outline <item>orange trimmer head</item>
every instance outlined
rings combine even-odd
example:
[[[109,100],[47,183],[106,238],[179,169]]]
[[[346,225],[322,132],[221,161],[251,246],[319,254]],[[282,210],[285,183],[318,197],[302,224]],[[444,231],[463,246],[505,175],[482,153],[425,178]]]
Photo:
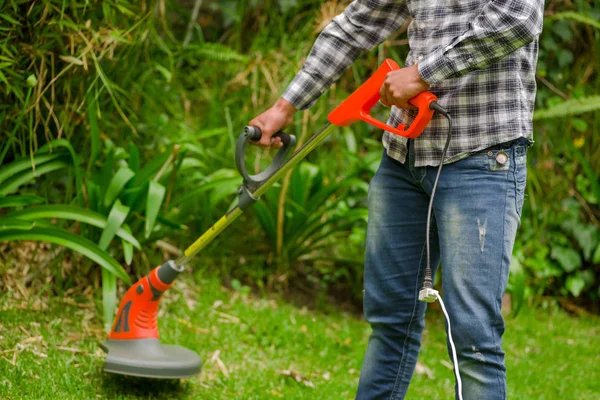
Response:
[[[164,264],[156,268],[132,286],[127,292],[120,305],[117,315],[107,339],[100,345],[107,354],[104,368],[106,372],[152,378],[160,378],[171,379],[188,377],[199,373],[201,369],[201,359],[194,351],[175,345],[168,345],[160,343],[157,321],[157,315],[160,299],[163,293],[171,286],[173,281],[183,268],[179,268],[173,261],[168,261]]]

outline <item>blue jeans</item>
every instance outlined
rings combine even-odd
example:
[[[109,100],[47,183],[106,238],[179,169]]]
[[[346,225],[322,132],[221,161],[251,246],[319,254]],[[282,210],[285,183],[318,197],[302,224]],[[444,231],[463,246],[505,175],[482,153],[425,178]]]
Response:
[[[501,343],[504,327],[501,311],[502,297],[507,285],[512,251],[522,209],[526,179],[526,161],[527,143],[517,141],[480,152],[443,167],[435,197],[431,230],[431,263],[433,270],[443,261],[442,293],[450,318],[462,381],[464,399],[491,400],[506,398],[506,371]],[[426,262],[425,244],[427,208],[437,168],[415,167],[411,145],[404,165],[385,154],[369,188],[369,212],[364,281],[364,313],[373,330],[364,359],[356,399],[376,399],[397,400],[405,397],[416,364],[421,342],[426,304],[417,300]]]

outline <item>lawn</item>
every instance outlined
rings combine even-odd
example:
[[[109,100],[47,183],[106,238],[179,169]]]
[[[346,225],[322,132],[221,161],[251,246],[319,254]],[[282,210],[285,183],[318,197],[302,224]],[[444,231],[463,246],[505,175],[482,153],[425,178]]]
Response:
[[[204,360],[203,372],[197,377],[179,381],[148,380],[110,375],[102,372],[103,354],[98,344],[103,335],[96,304],[87,296],[71,293],[62,297],[16,302],[9,293],[0,294],[0,399],[142,399],[352,399],[357,384],[363,353],[369,334],[369,326],[358,317],[335,309],[325,312],[296,307],[277,298],[257,298],[242,287],[237,290],[225,289],[216,278],[198,274],[180,279],[166,296],[161,309],[161,334],[164,342],[181,344],[198,351]],[[597,317],[572,317],[560,312],[524,310],[516,319],[508,319],[504,345],[507,355],[510,399],[600,399],[600,325]],[[433,309],[428,316],[428,322],[418,369],[407,399],[452,399],[453,378],[445,347],[442,313]]]

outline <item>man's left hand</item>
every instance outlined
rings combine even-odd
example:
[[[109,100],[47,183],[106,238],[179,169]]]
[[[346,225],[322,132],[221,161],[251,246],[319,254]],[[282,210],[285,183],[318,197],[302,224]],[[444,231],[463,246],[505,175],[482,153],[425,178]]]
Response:
[[[385,106],[390,107],[393,105],[399,108],[414,108],[407,101],[422,92],[428,90],[429,84],[422,79],[418,72],[418,67],[416,64],[409,67],[403,68],[387,73],[385,80],[380,90],[381,101]]]

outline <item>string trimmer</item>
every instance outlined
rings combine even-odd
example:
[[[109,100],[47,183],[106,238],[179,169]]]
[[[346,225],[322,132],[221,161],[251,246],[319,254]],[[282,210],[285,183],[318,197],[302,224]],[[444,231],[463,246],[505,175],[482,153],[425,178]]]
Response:
[[[380,100],[380,89],[388,72],[400,68],[394,61],[387,59],[370,78],[328,115],[328,123],[290,157],[286,158],[295,143],[295,137],[282,132],[277,133],[283,144],[270,165],[262,172],[256,175],[248,175],[245,165],[245,150],[249,141],[259,141],[263,134],[258,127],[247,126],[237,141],[235,157],[237,168],[244,179],[238,190],[238,203],[202,235],[175,261],[169,260],[132,285],[121,302],[111,331],[101,346],[107,353],[104,370],[113,373],[154,378],[184,378],[200,373],[202,359],[194,352],[181,346],[162,344],[159,339],[157,314],[160,298],[188,262],[230,225],[264,193],[322,142],[338,126],[348,126],[360,120],[403,137],[414,138],[419,136],[433,116],[434,110],[443,111],[437,104],[437,97],[429,92],[424,92],[411,99],[410,103],[418,108],[418,113],[410,127],[403,125],[394,128],[372,117],[369,110]]]

